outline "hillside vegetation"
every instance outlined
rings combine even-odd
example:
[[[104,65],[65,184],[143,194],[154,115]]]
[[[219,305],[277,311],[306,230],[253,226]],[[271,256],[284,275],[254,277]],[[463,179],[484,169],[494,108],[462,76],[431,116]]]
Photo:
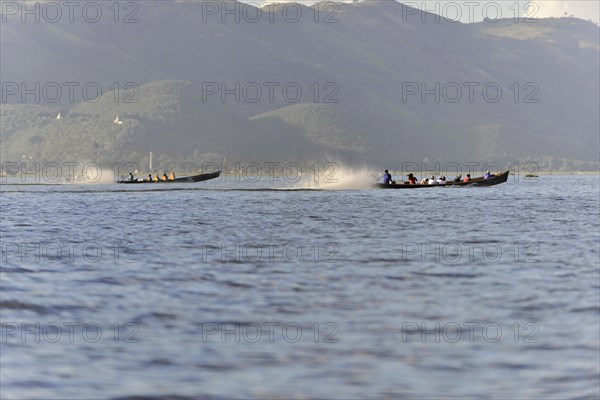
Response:
[[[266,16],[253,23],[206,15],[202,1],[138,2],[137,24],[116,23],[108,17],[95,24],[64,19],[56,23],[23,23],[11,17],[2,25],[0,71],[2,83],[78,83],[73,100],[64,95],[55,103],[18,95],[5,96],[0,111],[1,161],[19,161],[23,155],[42,162],[90,160],[101,163],[134,162],[146,165],[150,150],[161,168],[196,169],[204,160],[263,161],[341,160],[349,163],[388,166],[425,160],[440,162],[541,160],[550,168],[597,169],[599,150],[599,27],[575,18],[543,19],[533,23],[510,20],[464,24],[429,18],[423,23],[418,12],[393,1],[370,0],[354,4],[299,6],[303,17],[293,24],[281,11],[286,5],[274,6],[271,20]],[[90,81],[102,88],[102,96],[91,100],[83,98],[81,88]],[[221,89],[235,90],[237,82],[239,96],[221,94]],[[294,88],[301,88],[302,95],[294,99]],[[272,98],[267,85],[273,85]]]

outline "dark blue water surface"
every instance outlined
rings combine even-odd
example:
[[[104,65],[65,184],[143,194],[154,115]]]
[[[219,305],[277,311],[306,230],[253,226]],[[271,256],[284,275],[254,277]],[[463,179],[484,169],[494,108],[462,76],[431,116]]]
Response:
[[[443,188],[403,191],[373,190],[259,190],[301,188],[284,182],[229,182],[221,180],[190,185],[140,186],[110,185],[2,185],[1,198],[1,398],[119,398],[128,396],[210,398],[465,398],[598,398],[600,370],[599,177],[567,176],[524,180],[511,177],[507,184],[491,188]]]

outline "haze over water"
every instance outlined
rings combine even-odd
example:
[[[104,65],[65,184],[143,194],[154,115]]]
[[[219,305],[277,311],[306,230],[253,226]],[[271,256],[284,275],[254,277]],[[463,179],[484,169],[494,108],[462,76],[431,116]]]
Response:
[[[276,180],[237,185],[227,180],[165,187],[124,187],[120,185],[70,185],[30,186],[3,184],[0,191],[2,251],[0,294],[2,333],[0,368],[3,398],[126,398],[130,396],[201,398],[357,398],[407,397],[598,398],[599,394],[599,256],[600,181],[594,176],[552,176],[530,181],[511,177],[506,184],[491,188],[445,188],[407,191],[361,190],[317,190]]]

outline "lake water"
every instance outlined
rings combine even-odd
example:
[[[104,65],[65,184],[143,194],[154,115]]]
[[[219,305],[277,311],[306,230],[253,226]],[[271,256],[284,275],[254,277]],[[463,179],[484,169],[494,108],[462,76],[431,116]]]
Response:
[[[278,181],[236,182],[228,178],[191,185],[150,186],[100,185],[3,185],[0,192],[2,249],[1,280],[1,398],[111,398],[180,396],[184,398],[468,398],[598,398],[600,369],[599,176],[553,176],[530,180],[512,177],[507,184],[491,188],[443,188],[403,191],[329,188]]]

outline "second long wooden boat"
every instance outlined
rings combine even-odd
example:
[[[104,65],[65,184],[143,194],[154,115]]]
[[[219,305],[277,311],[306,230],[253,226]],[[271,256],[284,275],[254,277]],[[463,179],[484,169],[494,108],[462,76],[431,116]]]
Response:
[[[207,173],[196,175],[178,178],[170,180],[161,180],[157,181],[153,180],[151,181],[147,180],[137,179],[132,180],[126,179],[119,180],[117,183],[122,184],[154,184],[185,183],[191,183],[204,181],[214,179],[219,177],[222,171],[215,171],[217,172]]]

